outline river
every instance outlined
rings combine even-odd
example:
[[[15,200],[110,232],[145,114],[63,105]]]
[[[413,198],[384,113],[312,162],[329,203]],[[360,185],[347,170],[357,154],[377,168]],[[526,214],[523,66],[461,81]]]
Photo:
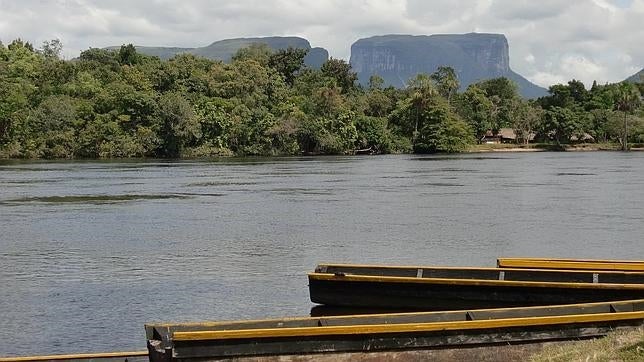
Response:
[[[227,159],[203,161],[161,161],[157,160],[38,162],[3,161],[0,165],[0,356],[145,349],[144,323],[155,321],[194,321],[307,315],[310,310],[306,274],[321,262],[494,266],[497,256],[536,256],[644,259],[644,152],[504,153],[445,156],[393,156]]]

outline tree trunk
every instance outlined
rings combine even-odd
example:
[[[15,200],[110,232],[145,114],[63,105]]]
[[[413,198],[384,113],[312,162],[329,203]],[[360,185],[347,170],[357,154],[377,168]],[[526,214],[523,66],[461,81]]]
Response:
[[[628,113],[624,112],[624,137],[622,146],[622,150],[624,151],[628,151],[628,119],[627,114]]]

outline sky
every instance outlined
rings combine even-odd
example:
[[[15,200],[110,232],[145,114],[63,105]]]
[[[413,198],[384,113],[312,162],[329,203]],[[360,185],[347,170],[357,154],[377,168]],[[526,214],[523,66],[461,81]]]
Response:
[[[603,83],[620,81],[644,68],[644,0],[318,0],[154,0],[148,1],[126,0],[0,0],[0,41],[7,43],[19,37],[38,46],[45,40],[60,39],[64,45],[64,57],[75,58],[83,49],[131,43],[139,45],[191,47],[204,46],[221,39],[256,36],[300,36],[308,39],[312,45],[326,48],[333,57],[349,59],[351,44],[358,39],[375,35],[394,34],[428,35],[432,34],[481,32],[505,34],[509,41],[511,68],[535,83],[544,86],[578,79],[590,86],[593,80]]]

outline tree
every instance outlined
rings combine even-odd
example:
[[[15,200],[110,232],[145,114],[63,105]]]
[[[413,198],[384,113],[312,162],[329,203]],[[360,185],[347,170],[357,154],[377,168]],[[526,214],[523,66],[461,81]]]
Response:
[[[454,69],[448,66],[440,66],[436,72],[432,73],[431,78],[435,83],[437,87],[438,92],[444,97],[451,103],[451,99],[456,92],[460,86],[460,83]]]
[[[492,110],[494,106],[491,100],[486,95],[485,91],[475,85],[470,85],[460,96],[459,103],[457,108],[461,115],[472,128],[473,129],[477,140],[480,141],[485,135],[487,131],[492,129],[492,123],[491,119],[492,115]]]
[[[490,123],[492,131],[496,132],[502,128],[511,126],[515,117],[515,107],[520,97],[518,92],[516,83],[504,77],[500,77],[479,82],[474,85],[483,90],[492,104],[490,108]]]
[[[161,124],[161,131],[160,136],[162,140],[161,149],[161,154],[167,157],[179,157],[183,148],[191,141],[200,136],[201,132],[197,117],[195,115],[191,104],[181,95],[177,93],[169,93],[162,96],[159,101],[159,120]]]
[[[612,85],[597,85],[595,81],[591,89],[588,93],[586,101],[584,104],[584,109],[587,111],[600,110],[610,110],[614,109],[614,104],[615,100],[614,93],[615,93]]]
[[[324,63],[320,69],[323,75],[335,79],[338,86],[342,89],[342,93],[346,94],[355,88],[355,83],[357,79],[357,73],[353,72],[349,63],[344,60],[331,57],[331,58]]]
[[[30,52],[34,52],[35,51],[33,46],[31,43],[23,41],[23,40],[19,38],[14,40],[6,47],[10,50],[13,50],[17,48],[24,48],[30,51]]]
[[[585,103],[588,97],[588,91],[586,90],[585,85],[580,81],[574,79],[568,82],[569,94],[575,103],[582,105],[581,104]]]
[[[463,151],[474,142],[471,128],[451,110],[448,104],[443,100],[439,98],[429,103],[422,115],[423,120],[422,127],[419,132],[418,138],[414,146],[414,152],[419,153],[431,153],[440,152],[451,153]]]
[[[641,96],[639,90],[630,83],[624,82],[619,85],[616,102],[616,109],[624,114],[623,121],[624,119],[623,127],[622,150],[628,150],[628,114],[634,111],[639,105],[641,101]]]
[[[387,94],[386,92],[380,89],[375,88],[368,91],[365,96],[366,103],[366,107],[364,113],[369,116],[382,117],[386,117],[392,110],[395,103]]]
[[[542,128],[542,132],[543,134],[552,138],[559,144],[564,143],[568,143],[573,135],[578,135],[581,133],[582,127],[579,117],[575,112],[569,109],[555,106],[546,111]]]
[[[515,98],[519,96],[518,92],[518,88],[515,82],[507,78],[503,77],[498,77],[500,78],[495,78],[486,80],[476,83],[479,88],[485,91],[488,97],[496,96],[503,100],[507,100]]]
[[[315,114],[327,117],[332,117],[340,113],[345,109],[344,104],[345,102],[339,87],[334,85],[327,87],[321,87],[315,90],[310,100],[314,103]]]
[[[384,79],[380,76],[375,74],[370,76],[369,81],[368,87],[370,91],[376,90],[381,90],[384,84]]]
[[[431,78],[425,74],[418,74],[417,76],[411,79],[408,84],[408,89],[410,93],[410,101],[414,108],[415,112],[414,128],[412,140],[415,140],[419,131],[419,127],[421,124],[422,115],[432,98],[433,98],[439,94]]]
[[[247,60],[251,60],[255,61],[264,67],[268,66],[273,52],[269,46],[263,43],[253,43],[246,47],[239,49],[232,57],[232,62]]]
[[[136,49],[131,43],[127,45],[122,45],[118,53],[118,60],[121,65],[135,65],[138,61],[138,55]]]
[[[116,51],[112,50],[93,48],[81,52],[79,57],[78,68],[80,70],[91,74],[96,78],[106,82],[117,78],[120,68],[119,59],[119,55]]]
[[[531,138],[535,133],[535,132],[540,126],[545,113],[539,105],[532,105],[525,101],[522,101],[517,104],[516,117],[513,122],[513,128],[517,137],[517,143],[521,140],[524,144],[528,144]]]
[[[396,147],[393,143],[391,134],[387,127],[387,119],[382,117],[377,117],[361,116],[356,120],[355,125],[357,132],[357,147],[362,150],[367,150],[373,153],[388,153],[396,150]]]
[[[293,85],[296,74],[301,70],[304,65],[304,59],[308,53],[307,49],[289,47],[288,49],[281,49],[269,56],[268,65],[274,69],[283,76],[288,85]]]
[[[55,39],[43,42],[41,51],[43,55],[47,58],[60,59],[60,55],[63,49],[63,45],[59,39]]]
[[[438,95],[429,76],[421,74],[410,80],[407,92],[407,97],[399,102],[390,116],[390,124],[397,126],[402,134],[411,137],[413,150],[418,153],[455,152],[465,149],[474,140],[472,136],[473,130],[455,113],[446,100]]]
[[[541,99],[540,100],[542,107],[549,109],[553,107],[569,108],[582,107],[587,102],[590,95],[581,81],[575,80],[573,79],[566,84],[568,85],[559,84],[550,86],[548,91],[550,95]],[[592,89],[597,89],[596,84]]]
[[[163,73],[159,82],[155,82],[165,89],[186,94],[198,94],[213,95],[213,91],[212,76],[214,71],[220,69],[221,62],[216,62],[189,54],[180,54],[171,59],[162,70]],[[169,84],[162,85],[158,83],[163,82],[165,77],[165,82],[169,82]]]

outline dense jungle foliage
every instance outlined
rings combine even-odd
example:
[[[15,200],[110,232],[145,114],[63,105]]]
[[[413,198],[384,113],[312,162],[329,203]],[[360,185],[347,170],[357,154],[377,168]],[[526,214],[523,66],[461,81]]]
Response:
[[[454,70],[443,66],[431,75],[421,74],[410,80],[405,90],[384,86],[381,78],[373,75],[367,87],[357,84],[357,78],[347,61],[331,58],[319,70],[306,68],[303,61],[307,50],[291,48],[272,52],[267,46],[255,45],[240,50],[229,64],[184,54],[167,61],[137,53],[134,46],[126,45],[115,51],[92,48],[81,53],[79,59],[65,60],[60,58],[62,46],[58,40],[46,42],[38,49],[26,42],[15,40],[7,46],[0,43],[0,157],[15,158],[205,157],[231,155],[272,155],[434,152],[458,152],[503,128],[513,128],[519,143],[531,140],[556,144],[586,141],[625,143],[625,133],[629,142],[644,143],[644,126],[641,103],[642,83],[594,84],[588,91],[581,82],[573,80],[564,85],[550,86],[549,96],[533,101],[521,99],[513,82],[504,78],[490,79],[471,85],[462,93]]]

